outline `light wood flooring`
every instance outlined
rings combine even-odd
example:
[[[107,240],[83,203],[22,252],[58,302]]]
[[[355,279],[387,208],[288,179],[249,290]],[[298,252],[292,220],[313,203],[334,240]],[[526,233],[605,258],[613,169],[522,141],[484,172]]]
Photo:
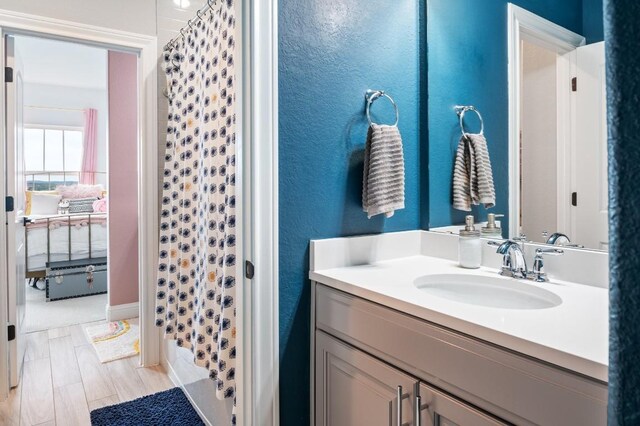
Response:
[[[24,365],[19,386],[12,390],[8,400],[0,403],[0,426],[63,426],[90,425],[89,412],[95,409],[140,397],[172,388],[174,386],[161,366],[143,368],[138,365],[138,356],[101,364],[98,359],[95,351],[85,336],[84,327],[103,322],[98,322],[65,327],[27,334],[27,345]]]

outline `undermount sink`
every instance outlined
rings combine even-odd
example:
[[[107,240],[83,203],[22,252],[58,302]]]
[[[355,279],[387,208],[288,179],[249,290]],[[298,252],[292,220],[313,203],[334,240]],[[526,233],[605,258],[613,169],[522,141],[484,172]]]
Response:
[[[414,281],[414,285],[419,289],[431,295],[457,302],[494,308],[531,310],[552,308],[562,304],[562,299],[554,293],[538,286],[513,279],[508,279],[500,277],[493,277],[457,274],[424,275]]]

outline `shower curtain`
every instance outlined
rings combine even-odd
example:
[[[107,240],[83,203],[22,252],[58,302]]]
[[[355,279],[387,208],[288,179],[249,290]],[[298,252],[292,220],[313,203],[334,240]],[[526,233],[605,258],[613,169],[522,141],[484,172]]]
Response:
[[[217,2],[214,8],[200,15],[202,19],[164,56],[169,108],[161,217],[156,306],[156,326],[164,328],[164,339],[174,339],[179,346],[192,350],[195,364],[208,369],[210,378],[215,381],[218,399],[235,398],[236,320],[235,302],[236,270],[236,226],[235,205],[236,161],[234,39],[235,17],[231,0]]]

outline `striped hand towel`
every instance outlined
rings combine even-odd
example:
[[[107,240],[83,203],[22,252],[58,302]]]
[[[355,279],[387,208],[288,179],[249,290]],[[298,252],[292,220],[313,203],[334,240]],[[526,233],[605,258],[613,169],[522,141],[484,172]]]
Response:
[[[402,139],[397,126],[373,124],[369,127],[365,151],[362,201],[364,210],[370,218],[379,214],[384,214],[387,218],[393,216],[395,210],[404,209],[404,163]]]
[[[453,207],[458,210],[471,211],[471,205],[483,204],[485,208],[495,207],[495,192],[491,164],[485,137],[481,134],[464,134],[459,143],[454,164],[453,185]]]

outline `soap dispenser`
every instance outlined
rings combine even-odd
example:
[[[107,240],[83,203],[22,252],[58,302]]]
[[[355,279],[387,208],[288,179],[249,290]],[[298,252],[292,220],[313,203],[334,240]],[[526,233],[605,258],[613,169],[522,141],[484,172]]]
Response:
[[[477,230],[474,225],[474,218],[471,214],[465,217],[465,228],[459,231],[459,265],[464,268],[473,269],[478,269],[481,265],[481,242],[480,238],[481,232]]]
[[[502,239],[502,229],[498,226],[496,222],[496,218],[500,218],[505,216],[502,214],[497,214],[489,213],[487,217],[487,225],[481,228],[481,236],[487,238],[493,238]]]

